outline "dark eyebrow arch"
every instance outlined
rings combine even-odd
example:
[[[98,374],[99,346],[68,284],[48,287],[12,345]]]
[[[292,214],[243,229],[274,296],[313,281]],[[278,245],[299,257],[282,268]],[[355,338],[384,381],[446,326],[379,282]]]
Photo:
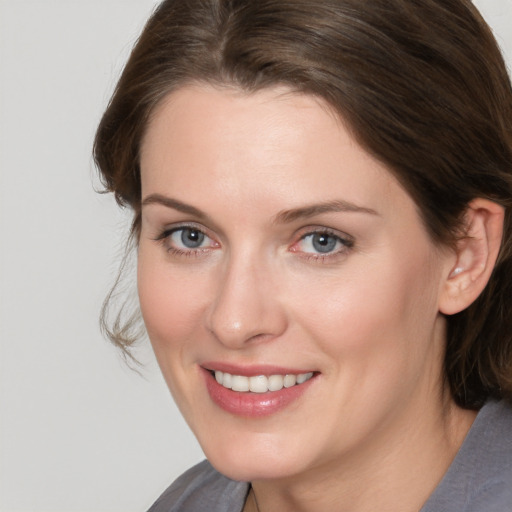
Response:
[[[159,204],[164,206],[181,212],[187,214],[189,214],[205,221],[208,217],[205,213],[198,209],[193,206],[187,204],[177,200],[160,194],[149,194],[142,202],[142,207],[152,204]]]
[[[306,218],[325,213],[338,212],[351,212],[368,214],[373,215],[379,215],[376,211],[370,208],[362,207],[347,201],[339,200],[335,200],[323,203],[310,205],[303,207],[280,212],[275,216],[274,221],[276,223],[289,223],[301,219]]]
[[[273,219],[273,223],[289,223],[301,219],[315,216],[323,213],[340,212],[350,212],[363,213],[373,215],[379,215],[376,211],[370,208],[362,207],[346,201],[340,200],[331,201],[283,211],[278,213]],[[199,219],[203,220],[207,220],[208,216],[198,208],[169,197],[155,193],[147,196],[142,202],[142,207],[152,204],[159,204],[172,209],[194,216]]]

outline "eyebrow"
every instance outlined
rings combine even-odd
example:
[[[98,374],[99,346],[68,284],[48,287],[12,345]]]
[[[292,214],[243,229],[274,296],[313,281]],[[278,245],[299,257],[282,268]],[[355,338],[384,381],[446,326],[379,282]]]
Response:
[[[277,223],[289,223],[301,219],[311,217],[325,213],[338,212],[349,212],[362,213],[372,215],[379,215],[378,212],[370,208],[359,206],[350,202],[342,200],[331,201],[283,211],[278,213],[275,217],[274,222]]]
[[[335,200],[322,203],[310,205],[303,207],[281,211],[273,218],[273,223],[282,224],[290,223],[300,219],[311,217],[325,213],[338,212],[349,212],[362,213],[372,215],[379,215],[376,211],[370,208],[359,206],[353,203],[342,200]],[[159,204],[164,206],[196,217],[203,220],[209,219],[207,215],[199,209],[176,199],[159,194],[151,194],[142,200],[142,206],[153,204]]]
[[[159,204],[169,208],[188,214],[192,215],[200,219],[206,220],[208,217],[206,214],[197,208],[172,198],[158,194],[151,194],[142,200],[142,207],[152,204]]]

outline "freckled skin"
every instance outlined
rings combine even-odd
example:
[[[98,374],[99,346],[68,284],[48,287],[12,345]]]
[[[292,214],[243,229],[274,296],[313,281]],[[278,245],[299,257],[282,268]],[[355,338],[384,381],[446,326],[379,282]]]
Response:
[[[172,93],[155,111],[142,145],[142,198],[155,194],[176,199],[205,213],[201,217],[159,204],[144,205],[139,251],[138,284],[142,312],[156,356],[171,392],[211,462],[226,475],[239,480],[252,480],[256,489],[276,498],[279,489],[286,487],[290,496],[302,497],[308,482],[321,482],[327,496],[334,488],[348,500],[368,485],[407,495],[407,487],[417,491],[410,468],[421,468],[426,496],[446,467],[461,436],[454,439],[448,427],[463,414],[446,396],[441,377],[446,324],[438,309],[442,284],[454,262],[454,255],[435,247],[422,225],[412,200],[387,170],[356,144],[342,124],[319,99],[274,88],[249,95],[230,89],[190,86]],[[320,373],[299,399],[268,417],[247,419],[225,412],[211,401],[199,368],[206,361],[221,361],[231,364],[272,364]],[[340,200],[371,211],[327,211],[285,222],[275,221],[282,211]],[[187,225],[207,235],[198,249],[183,247],[179,236],[155,241],[165,231]],[[327,232],[337,241],[335,249],[319,258],[308,232]]]

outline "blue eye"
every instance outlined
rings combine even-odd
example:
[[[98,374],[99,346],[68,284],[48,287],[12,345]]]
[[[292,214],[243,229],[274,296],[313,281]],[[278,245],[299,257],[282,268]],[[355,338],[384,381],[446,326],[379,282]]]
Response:
[[[170,236],[170,240],[175,247],[182,246],[179,248],[194,249],[201,248],[206,238],[208,241],[209,239],[204,233],[197,229],[193,228],[179,228],[181,229],[174,230]]]
[[[320,232],[310,233],[302,237],[302,238],[298,243],[298,249],[302,252],[311,254],[326,255],[342,252],[343,250],[352,246],[352,242],[348,240],[345,240],[335,235],[328,232]]]
[[[322,233],[316,233],[311,236],[311,245],[317,252],[322,253],[327,253],[331,252],[336,249],[340,242],[338,238],[328,234]]]
[[[197,254],[198,252],[217,247],[218,244],[207,235],[200,229],[193,226],[184,226],[176,228],[168,229],[155,239],[161,241],[168,252],[179,254]]]

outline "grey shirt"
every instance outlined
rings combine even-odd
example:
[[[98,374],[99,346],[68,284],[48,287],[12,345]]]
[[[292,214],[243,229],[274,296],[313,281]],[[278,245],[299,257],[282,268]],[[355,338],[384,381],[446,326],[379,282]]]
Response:
[[[440,483],[423,507],[420,512],[512,512],[512,408],[504,402],[490,401],[479,412],[457,455]],[[230,480],[216,471],[206,460],[188,470],[165,491],[148,512],[241,512],[249,489],[249,483]]]

